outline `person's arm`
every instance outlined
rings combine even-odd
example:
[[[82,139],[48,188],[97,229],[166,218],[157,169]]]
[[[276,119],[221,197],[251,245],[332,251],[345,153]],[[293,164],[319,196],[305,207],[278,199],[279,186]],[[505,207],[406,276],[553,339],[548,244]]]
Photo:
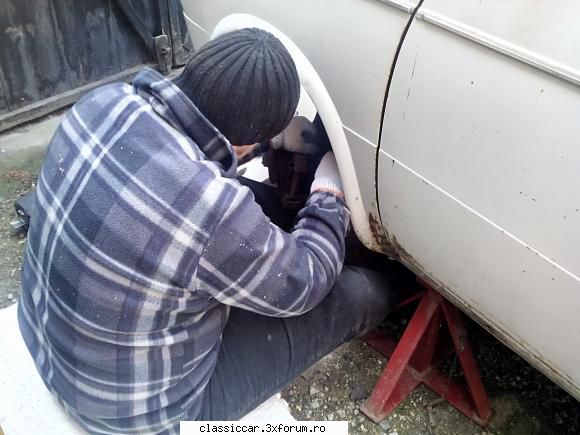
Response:
[[[242,186],[237,187],[237,193],[205,247],[199,265],[197,274],[198,292],[204,292],[222,303],[271,316],[284,317],[297,315],[309,311],[327,295],[343,266],[346,233],[349,223],[349,213],[342,196],[342,190],[333,154],[328,154],[321,163],[314,181],[311,194],[304,208],[299,212],[297,223],[291,233],[287,233],[271,223],[254,200],[250,190]]]
[[[236,146],[233,147],[235,152],[238,159],[238,166],[242,165],[263,154],[268,151],[269,147],[269,142],[261,142],[253,145]]]

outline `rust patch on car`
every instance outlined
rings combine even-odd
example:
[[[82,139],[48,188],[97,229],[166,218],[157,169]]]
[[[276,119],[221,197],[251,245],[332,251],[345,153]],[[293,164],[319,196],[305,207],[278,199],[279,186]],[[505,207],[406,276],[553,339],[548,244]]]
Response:
[[[371,232],[380,251],[381,252],[387,255],[392,259],[403,263],[419,276],[425,275],[422,267],[400,244],[395,236],[388,233],[387,229],[382,224],[379,218],[371,212],[368,217]]]
[[[382,251],[386,253],[386,252],[390,246],[389,239],[383,226],[378,218],[371,212],[368,217],[370,229],[375,241]]]

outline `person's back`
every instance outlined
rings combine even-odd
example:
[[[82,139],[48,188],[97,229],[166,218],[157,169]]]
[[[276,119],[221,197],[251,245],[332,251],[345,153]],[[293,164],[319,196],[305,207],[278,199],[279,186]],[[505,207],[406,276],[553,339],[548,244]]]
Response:
[[[202,148],[209,135],[203,130],[212,129],[204,118],[192,112],[192,138],[171,126],[149,103],[161,89],[150,89],[160,77],[152,71],[144,71],[134,85],[114,84],[87,95],[68,112],[51,142],[38,185],[23,268],[23,296],[20,306],[21,328],[47,385],[70,409],[91,424],[90,419],[120,419],[137,415],[155,419],[157,410],[163,409],[167,419],[184,419],[186,410],[193,416],[197,410],[188,408],[208,381],[217,356],[220,335],[227,318],[227,307],[206,295],[196,296],[195,274],[201,253],[219,219],[220,191],[211,189],[213,181],[222,175],[231,176],[235,165],[231,155],[226,154],[223,165],[207,159],[194,140],[196,131]]]
[[[290,124],[300,94],[298,76],[291,58],[280,42],[267,32],[247,28],[216,39],[197,52],[175,84],[149,68],[142,71],[132,84],[115,84],[102,87],[85,96],[67,113],[50,144],[38,184],[23,265],[19,320],[21,332],[45,384],[75,419],[92,433],[176,433],[181,419],[237,419],[337,345],[381,321],[389,301],[382,290],[383,280],[373,275],[349,269],[341,274],[349,218],[332,152],[324,156],[316,172],[309,197],[290,234],[282,230],[267,217],[251,191],[236,179],[236,160],[231,144],[245,145],[272,139]],[[309,333],[324,327],[330,339]],[[341,278],[327,297],[339,273]],[[288,351],[290,356],[277,362]]]

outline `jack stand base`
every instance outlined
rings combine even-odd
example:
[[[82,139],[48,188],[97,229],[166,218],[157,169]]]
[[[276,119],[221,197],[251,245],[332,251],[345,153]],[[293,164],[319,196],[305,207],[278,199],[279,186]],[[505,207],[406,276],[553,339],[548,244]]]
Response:
[[[480,375],[473,355],[461,317],[462,313],[433,289],[423,284],[426,288],[425,292],[398,305],[402,306],[420,298],[418,306],[398,343],[383,333],[374,331],[363,337],[364,341],[387,357],[388,362],[371,395],[361,407],[361,411],[375,422],[379,422],[392,412],[419,384],[423,383],[477,424],[484,427],[490,422],[492,412],[489,400],[481,381]],[[443,321],[447,324],[453,343],[454,350],[458,356],[468,388],[463,387],[450,379],[437,369],[438,361],[434,358]]]

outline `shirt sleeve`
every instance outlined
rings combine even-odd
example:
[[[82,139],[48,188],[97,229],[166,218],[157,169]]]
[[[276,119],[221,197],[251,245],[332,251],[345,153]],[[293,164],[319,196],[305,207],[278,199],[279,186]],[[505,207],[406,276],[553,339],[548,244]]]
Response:
[[[289,234],[272,223],[255,201],[252,193],[248,188],[237,185],[235,198],[230,198],[230,205],[212,234],[201,255],[197,273],[198,292],[205,292],[221,303],[245,309],[265,315],[277,317],[288,317],[305,313],[314,307],[328,294],[343,265],[345,250],[345,237],[349,222],[350,214],[343,199],[329,192],[315,192],[311,194],[304,208],[299,212],[296,225]]]
[[[254,145],[252,149],[243,156],[238,159],[238,166],[242,165],[267,152],[270,148],[269,142],[262,142]]]

